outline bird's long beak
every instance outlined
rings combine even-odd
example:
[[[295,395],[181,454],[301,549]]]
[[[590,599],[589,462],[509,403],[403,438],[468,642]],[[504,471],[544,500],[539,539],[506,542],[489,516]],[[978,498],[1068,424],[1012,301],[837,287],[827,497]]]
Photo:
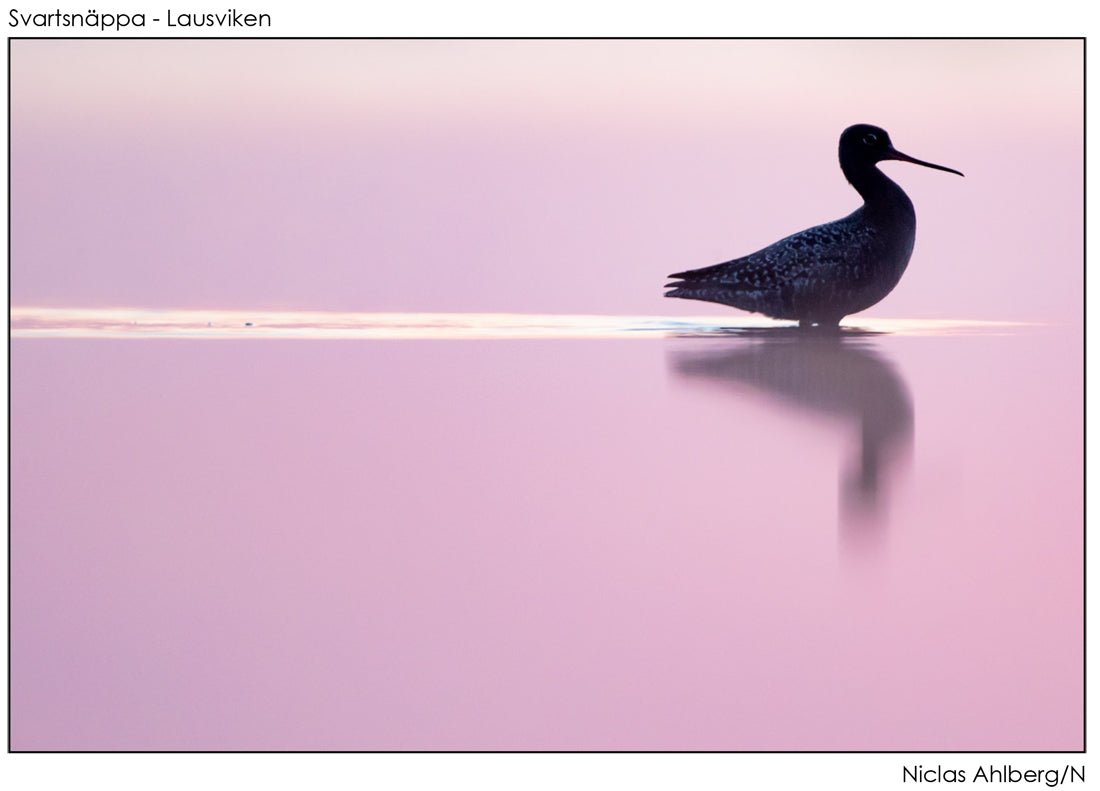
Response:
[[[919,160],[902,153],[891,147],[887,153],[886,158],[907,162],[930,168],[953,173],[961,176],[965,175],[959,171],[946,167]]]

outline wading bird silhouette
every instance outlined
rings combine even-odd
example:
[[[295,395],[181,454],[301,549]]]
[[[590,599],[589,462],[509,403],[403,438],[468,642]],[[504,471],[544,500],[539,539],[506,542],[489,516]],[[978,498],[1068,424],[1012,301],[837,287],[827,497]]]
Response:
[[[906,268],[914,246],[916,221],[913,204],[903,190],[875,166],[879,161],[898,160],[962,175],[956,170],[916,159],[895,150],[885,129],[861,123],[843,130],[838,147],[841,171],[864,200],[863,205],[844,218],[796,233],[752,254],[720,264],[670,275],[678,281],[667,284],[665,296],[715,302],[781,319],[796,320],[804,327],[815,325],[835,327],[844,316],[861,311],[881,301],[896,286]]]

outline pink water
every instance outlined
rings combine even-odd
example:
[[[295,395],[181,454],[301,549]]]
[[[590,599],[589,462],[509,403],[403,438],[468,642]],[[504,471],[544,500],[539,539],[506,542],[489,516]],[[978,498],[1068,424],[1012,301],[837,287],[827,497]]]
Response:
[[[1018,326],[805,339],[781,332],[680,338],[675,332],[587,339],[331,340],[16,337],[12,347],[12,744],[15,749],[1073,750],[1083,747],[1082,410],[1078,331]]]

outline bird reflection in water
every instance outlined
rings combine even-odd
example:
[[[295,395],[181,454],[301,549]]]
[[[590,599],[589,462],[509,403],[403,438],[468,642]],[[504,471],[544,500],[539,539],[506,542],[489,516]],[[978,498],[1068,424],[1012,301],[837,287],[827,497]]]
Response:
[[[865,549],[879,542],[886,519],[886,502],[891,481],[911,457],[915,413],[909,388],[893,364],[873,346],[874,333],[846,329],[838,333],[809,334],[794,327],[730,332],[726,340],[708,339],[706,350],[693,343],[691,348],[672,350],[669,360],[672,371],[687,380],[721,386],[736,397],[756,390],[780,404],[820,417],[839,419],[853,426],[858,434],[858,448],[842,467],[839,484],[840,540],[846,549]]]

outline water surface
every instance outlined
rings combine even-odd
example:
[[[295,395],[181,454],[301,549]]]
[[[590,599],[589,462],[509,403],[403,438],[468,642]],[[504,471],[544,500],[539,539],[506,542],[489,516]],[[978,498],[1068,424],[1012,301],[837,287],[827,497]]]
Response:
[[[1077,750],[1083,746],[1082,384],[1079,328],[1004,323],[864,321],[838,335],[808,334],[729,318],[364,315],[91,312],[78,316],[18,309],[12,315],[11,741],[14,749],[689,750]]]

